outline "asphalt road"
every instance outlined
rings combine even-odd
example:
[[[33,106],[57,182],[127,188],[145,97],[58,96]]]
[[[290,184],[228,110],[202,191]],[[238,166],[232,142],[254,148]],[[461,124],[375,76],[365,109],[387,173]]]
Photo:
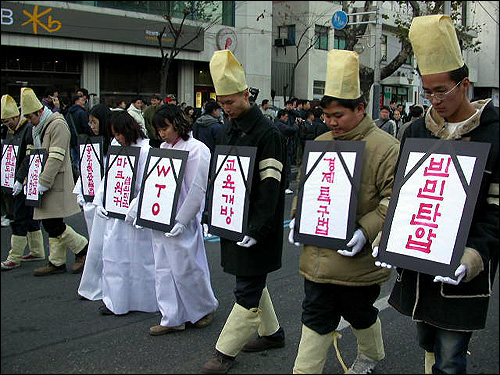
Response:
[[[61,274],[44,277],[33,277],[33,270],[44,263],[40,262],[23,263],[21,268],[1,272],[1,373],[95,373],[106,374],[129,373],[199,373],[203,363],[211,357],[218,336],[233,305],[234,277],[223,272],[220,266],[219,242],[205,241],[211,273],[213,288],[220,304],[212,324],[204,329],[189,328],[184,331],[155,337],[149,335],[148,328],[159,323],[160,315],[135,312],[124,316],[101,316],[98,311],[101,301],[84,301],[77,299],[77,290],[81,275]],[[268,286],[279,320],[286,333],[287,345],[283,348],[260,353],[241,353],[229,373],[291,373],[300,339],[301,325],[300,321],[303,292],[303,279],[298,273],[299,250],[285,242],[282,269],[269,275]],[[380,309],[387,357],[377,366],[376,373],[397,374],[423,373],[423,351],[419,349],[416,340],[416,329],[410,318],[403,316],[387,305],[386,301],[394,281],[394,276],[384,285],[377,305]],[[497,276],[494,286],[486,329],[473,334],[469,350],[468,373],[499,373],[499,305]],[[341,321],[342,338],[338,344],[345,362],[349,367],[356,355],[356,340],[349,327]],[[10,248],[10,228],[1,228],[1,259],[5,259]],[[332,348],[323,373],[343,373]],[[87,234],[82,213],[66,219],[79,233]],[[74,256],[68,251],[67,267],[74,263]],[[291,201],[291,196],[287,196],[287,210]],[[44,232],[47,249],[48,240]]]

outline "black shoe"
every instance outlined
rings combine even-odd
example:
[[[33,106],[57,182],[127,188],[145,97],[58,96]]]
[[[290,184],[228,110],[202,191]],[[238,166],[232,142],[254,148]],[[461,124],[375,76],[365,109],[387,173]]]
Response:
[[[233,357],[226,356],[221,353],[217,352],[212,359],[204,363],[202,367],[202,373],[209,374],[223,374],[227,373],[232,366],[235,361]]]
[[[99,308],[99,313],[103,315],[116,315],[104,305],[100,307]]]

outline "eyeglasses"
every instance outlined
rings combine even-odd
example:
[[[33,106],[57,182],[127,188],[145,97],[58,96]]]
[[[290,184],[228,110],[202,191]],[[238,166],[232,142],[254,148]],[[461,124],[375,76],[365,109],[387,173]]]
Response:
[[[430,101],[433,99],[435,99],[439,101],[441,101],[446,98],[444,97],[453,91],[453,90],[461,84],[463,80],[461,80],[452,88],[446,92],[441,92],[431,93],[433,94],[423,91],[421,91],[421,96]]]

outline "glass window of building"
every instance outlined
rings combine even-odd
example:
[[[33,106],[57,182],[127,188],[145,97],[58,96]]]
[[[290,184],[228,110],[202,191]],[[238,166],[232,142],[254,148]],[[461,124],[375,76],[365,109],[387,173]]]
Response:
[[[315,25],[315,49],[328,50],[328,34],[329,28],[325,26]]]
[[[290,45],[294,45],[295,43],[295,36],[296,32],[295,29],[295,25],[286,25],[284,26],[279,26],[278,28],[279,38],[288,40],[287,44]]]
[[[334,49],[345,50],[346,46],[346,38],[342,36],[339,36],[335,35],[334,38]]]
[[[387,35],[382,35],[381,52],[381,61],[387,61]]]
[[[323,97],[325,89],[325,81],[315,81],[317,80],[313,81],[313,99],[315,100],[319,100]]]

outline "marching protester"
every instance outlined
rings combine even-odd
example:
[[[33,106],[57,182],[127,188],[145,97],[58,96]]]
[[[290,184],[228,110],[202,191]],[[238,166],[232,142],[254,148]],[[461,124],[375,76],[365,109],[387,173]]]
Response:
[[[190,125],[180,108],[172,104],[166,104],[158,109],[153,118],[153,123],[157,132],[163,141],[159,148],[189,151],[188,158],[178,202],[175,224],[169,233],[153,230],[153,249],[155,268],[156,292],[158,304],[162,317],[160,324],[150,328],[149,333],[155,336],[184,330],[187,323],[201,329],[210,324],[218,304],[211,286],[209,269],[203,241],[203,232],[201,222],[201,217],[204,206],[210,164],[210,150],[201,142],[193,138]],[[131,210],[137,211],[137,198],[125,219],[133,224],[136,215]]]
[[[230,50],[214,51],[210,64],[210,70],[218,100],[230,120],[222,129],[219,145],[253,146],[257,148],[255,168],[252,178],[252,188],[249,205],[248,226],[241,242],[220,238],[221,264],[225,272],[235,276],[236,284],[234,291],[236,301],[215,346],[216,352],[214,357],[203,365],[202,371],[206,373],[226,373],[231,367],[238,353],[245,347],[244,351],[261,351],[266,349],[283,347],[285,343],[284,332],[279,323],[266,284],[267,274],[281,268],[282,241],[283,237],[284,183],[283,168],[285,161],[285,146],[280,132],[262,113],[256,104],[251,105],[249,99],[250,95],[243,68]],[[257,332],[259,337],[255,341],[250,341]]]
[[[75,201],[72,191],[74,187],[74,180],[71,172],[70,147],[70,132],[67,122],[60,113],[53,113],[47,108],[42,105],[31,88],[21,88],[21,111],[33,126],[32,132],[34,148],[45,148],[48,155],[44,168],[39,176],[38,185],[38,190],[41,195],[41,206],[34,208],[33,219],[42,221],[42,225],[49,235],[49,261],[47,265],[34,271],[34,276],[44,276],[66,272],[66,249],[69,248],[75,255],[75,262],[70,268],[72,273],[78,273],[82,271],[84,264],[87,250],[88,240],[83,236],[74,231],[72,227],[64,223],[64,218],[80,212],[79,207]]]
[[[106,220],[102,245],[96,240],[96,246],[102,246],[102,249],[95,249],[102,252],[102,290],[101,294],[104,305],[99,308],[100,313],[104,315],[125,315],[131,311],[154,312],[158,311],[158,307],[155,289],[155,270],[151,229],[145,228],[140,229],[117,218],[109,218],[103,202],[105,185],[104,180],[100,185],[93,202],[96,207],[96,215]],[[127,111],[118,111],[111,116],[111,130],[115,140],[112,145],[140,147],[140,155],[136,175],[135,185],[130,195],[137,196],[140,190],[147,157],[150,148],[149,141],[145,136],[140,126]],[[101,235],[93,229],[91,239],[91,245],[94,235]],[[83,291],[79,289],[79,294],[90,299]],[[94,299],[98,299],[99,293],[95,293]]]
[[[300,274],[304,276],[305,297],[302,306],[302,334],[293,371],[300,374],[322,373],[330,346],[337,340],[338,334],[336,330],[342,317],[350,324],[358,344],[357,357],[349,369],[341,362],[347,373],[370,373],[385,356],[381,324],[375,302],[380,293],[380,285],[389,279],[391,271],[375,267],[369,246],[383,226],[393,185],[393,174],[398,155],[399,142],[376,126],[370,116],[365,113],[366,104],[360,90],[359,73],[359,58],[356,52],[340,50],[331,50],[328,55],[326,87],[321,103],[326,123],[330,131],[317,137],[315,141],[365,141],[365,149],[361,181],[356,212],[356,229],[352,238],[347,244],[347,249],[331,249],[304,244],[300,259]],[[293,237],[297,199],[293,201],[289,241],[296,244]]]
[[[25,205],[25,201],[26,197],[23,191],[23,186],[27,173],[27,160],[24,159],[29,157],[29,149],[33,147],[32,126],[27,120],[21,116],[16,101],[9,95],[3,95],[1,99],[1,119],[6,122],[9,132],[6,139],[8,143],[10,140],[15,141],[19,146],[17,153],[17,158],[15,174],[15,182],[13,188],[13,220],[9,223],[12,231],[11,240],[11,249],[6,260],[1,263],[1,270],[10,270],[21,266],[22,261],[45,260],[45,251],[43,241],[43,237],[38,220],[33,220],[33,207]],[[29,254],[23,255],[27,245],[29,249]]]
[[[463,61],[459,43],[452,20],[448,15],[434,15],[413,18],[409,36],[417,61],[425,98],[433,103],[424,117],[411,123],[403,134],[401,148],[408,138],[417,138],[453,140],[457,142],[483,142],[491,145],[464,252],[455,274],[456,279],[440,276],[434,276],[406,269],[397,269],[398,277],[389,299],[389,304],[403,314],[411,317],[417,324],[418,345],[424,350],[425,373],[466,373],[468,349],[473,331],[485,328],[491,291],[499,260],[499,239],[498,235],[499,219],[499,139],[498,116],[490,99],[470,102],[467,96],[471,83],[468,76],[468,67]],[[378,256],[378,245],[374,243],[373,256]],[[387,267],[386,263],[378,264]]]
[[[212,155],[214,151],[216,142],[219,136],[222,126],[222,122],[220,118],[220,105],[216,101],[212,100],[213,101],[207,101],[204,107],[204,114],[199,117],[193,124],[193,136],[204,143],[209,149]]]

